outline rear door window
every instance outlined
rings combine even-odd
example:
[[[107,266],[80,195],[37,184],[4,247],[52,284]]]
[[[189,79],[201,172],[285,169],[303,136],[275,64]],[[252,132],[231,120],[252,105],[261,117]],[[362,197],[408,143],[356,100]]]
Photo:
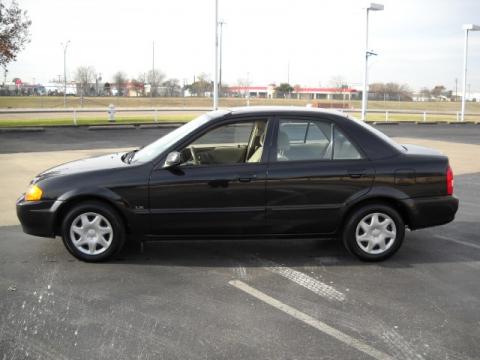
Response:
[[[279,123],[279,129],[277,137],[277,148],[276,161],[294,161],[317,160],[341,160],[362,159],[361,155],[355,147],[341,131],[333,123],[328,121],[299,119],[281,119]]]

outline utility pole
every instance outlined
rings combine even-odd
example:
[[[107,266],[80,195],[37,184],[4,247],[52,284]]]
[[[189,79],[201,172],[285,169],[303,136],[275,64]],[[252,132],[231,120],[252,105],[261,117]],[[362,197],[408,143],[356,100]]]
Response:
[[[66,106],[66,97],[67,85],[66,66],[66,54],[68,46],[70,42],[70,40],[69,40],[64,44],[62,44],[64,48],[64,109]]]
[[[366,9],[366,17],[365,40],[365,52],[364,65],[363,84],[362,99],[362,103],[361,120],[365,121],[366,117],[368,97],[368,60],[369,56],[377,54],[370,52],[368,47],[369,33],[369,11],[380,11],[384,10],[384,6],[381,4],[371,3]]]
[[[247,106],[250,106],[250,74],[251,73],[247,72],[247,95],[246,93],[247,101]]]
[[[219,56],[219,97],[223,96],[222,95],[221,93],[222,91],[222,67],[223,47],[223,25],[226,24],[222,19],[219,23],[220,27],[220,33]]]
[[[466,95],[467,81],[467,69],[468,47],[468,43],[469,31],[480,31],[480,26],[472,24],[466,24],[462,26],[465,33],[464,42],[464,48],[463,71],[463,76],[462,93],[461,116],[460,121],[464,122],[465,112]]]
[[[5,87],[6,81],[8,70],[6,66],[4,66],[4,76],[3,83],[3,87]]]
[[[287,84],[290,85],[290,61],[288,61],[287,66]],[[291,90],[289,90],[289,92],[288,97],[291,98]]]
[[[290,84],[290,61],[288,61],[287,66],[287,83]]]
[[[218,66],[219,59],[218,52],[219,43],[218,40],[218,29],[219,25],[218,18],[218,0],[215,0],[215,38],[214,45],[215,43],[214,50],[214,70],[213,93],[213,110],[217,110],[218,108]]]
[[[153,85],[155,78],[155,43],[156,42],[152,41],[152,75],[150,83],[150,96],[153,100]]]
[[[458,78],[455,78],[455,101],[457,101],[458,97]]]

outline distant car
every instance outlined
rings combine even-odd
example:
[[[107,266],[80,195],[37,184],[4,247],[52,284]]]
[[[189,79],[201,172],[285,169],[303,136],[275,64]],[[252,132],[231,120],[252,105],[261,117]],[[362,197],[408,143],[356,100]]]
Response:
[[[75,257],[87,261],[103,261],[121,249],[127,237],[134,241],[169,239],[218,239],[339,237],[349,251],[363,260],[376,261],[388,258],[401,247],[406,227],[412,230],[448,223],[453,220],[458,207],[458,201],[453,195],[453,174],[447,157],[434,150],[410,145],[399,145],[379,131],[362,122],[334,113],[316,109],[281,107],[251,107],[206,113],[139,150],[76,161],[55,167],[40,174],[33,180],[28,191],[17,200],[17,213],[25,233],[47,237],[61,236],[66,247]]]

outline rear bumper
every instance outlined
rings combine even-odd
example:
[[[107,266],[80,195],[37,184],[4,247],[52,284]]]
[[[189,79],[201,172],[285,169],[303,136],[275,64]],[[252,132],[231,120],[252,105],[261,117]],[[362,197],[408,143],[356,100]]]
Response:
[[[409,226],[411,230],[445,224],[454,220],[459,204],[459,200],[453,196],[443,196],[439,197],[417,198],[406,199],[402,201],[409,214]]]
[[[24,201],[23,196],[17,200],[16,206],[17,216],[21,224],[23,231],[28,234],[43,237],[55,237],[55,214],[61,202],[59,201],[48,200],[34,201]]]

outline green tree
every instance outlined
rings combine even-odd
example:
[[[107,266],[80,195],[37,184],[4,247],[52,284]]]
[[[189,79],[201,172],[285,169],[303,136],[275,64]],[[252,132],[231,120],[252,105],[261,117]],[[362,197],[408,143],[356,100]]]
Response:
[[[294,89],[293,88],[290,84],[286,83],[282,83],[274,89],[277,95],[277,97],[285,97],[291,93]]]
[[[446,89],[445,86],[441,85],[436,85],[431,91],[432,96],[437,97],[438,97],[444,93]]]
[[[207,74],[203,73],[198,76],[197,75],[196,81],[191,84],[186,86],[187,89],[193,94],[197,96],[202,96],[200,97],[206,96],[206,93],[209,92],[211,93],[213,90],[213,84]]]
[[[17,55],[25,46],[30,40],[30,34],[29,30],[31,23],[26,11],[22,11],[15,0],[11,1],[10,6],[7,6],[4,1],[0,1],[0,66],[5,67],[12,61],[16,60]]]

